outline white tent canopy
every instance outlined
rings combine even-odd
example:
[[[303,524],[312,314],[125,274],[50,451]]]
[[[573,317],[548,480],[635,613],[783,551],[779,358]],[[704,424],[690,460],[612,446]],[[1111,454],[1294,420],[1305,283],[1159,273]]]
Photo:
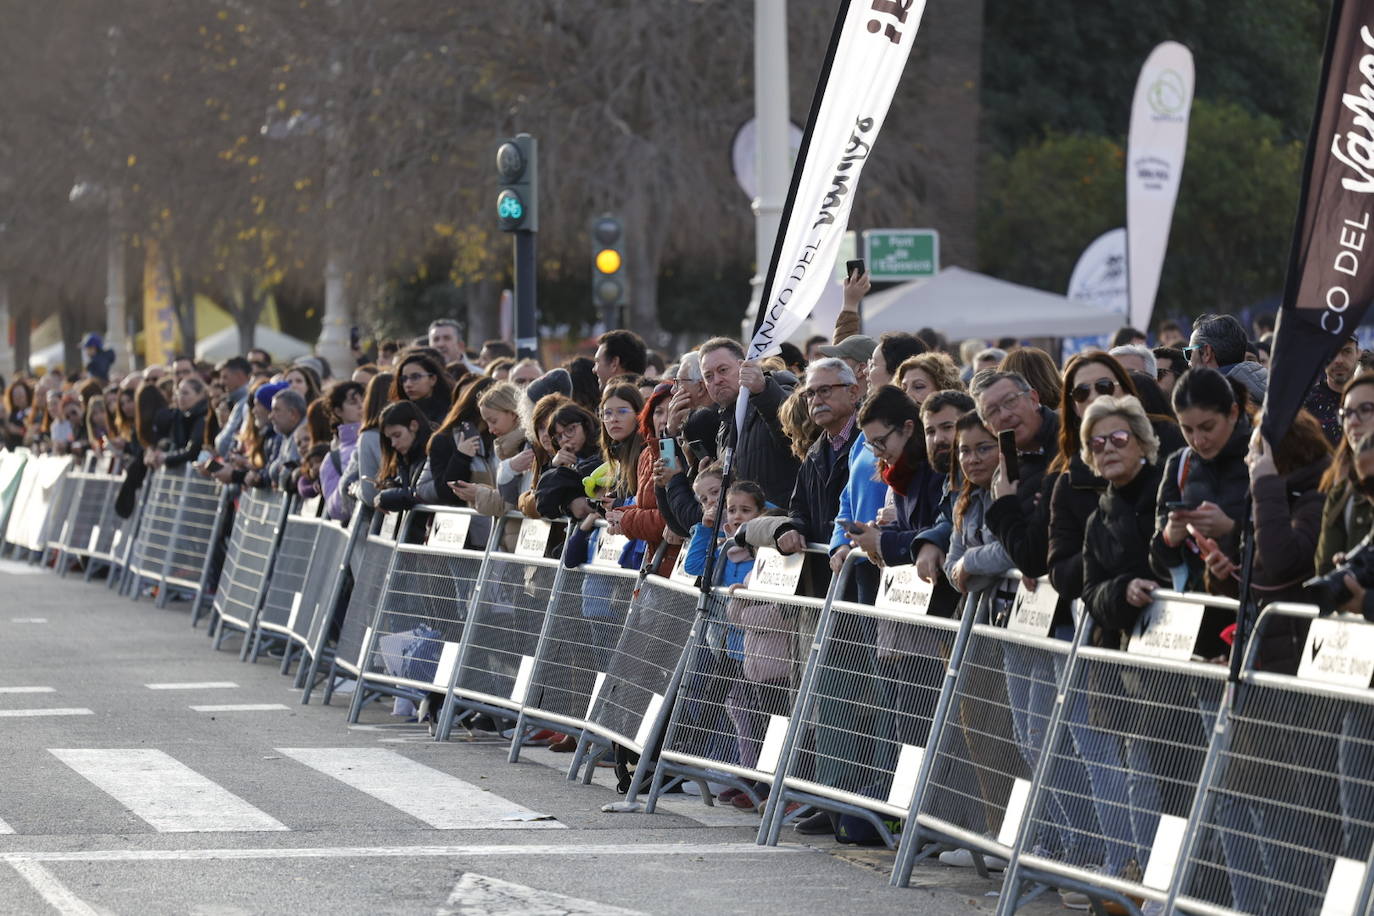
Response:
[[[942,269],[934,278],[903,284],[866,297],[862,305],[863,333],[873,337],[888,331],[912,332],[923,327],[935,328],[952,341],[970,338],[993,339],[1004,337],[1065,337],[1112,333],[1126,322],[1124,317],[1084,302],[994,278],[955,266]]]
[[[281,364],[302,356],[311,354],[312,346],[284,333],[260,324],[256,328],[254,346],[268,351],[275,363]],[[195,359],[212,362],[242,354],[237,327],[232,325],[198,340],[195,350]]]

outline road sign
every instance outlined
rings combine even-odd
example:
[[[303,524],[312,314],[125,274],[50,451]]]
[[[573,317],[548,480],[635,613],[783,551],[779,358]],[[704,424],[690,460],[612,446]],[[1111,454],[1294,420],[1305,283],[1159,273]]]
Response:
[[[863,231],[863,246],[867,269],[873,282],[899,282],[933,277],[939,271],[939,233],[932,229],[873,229]]]

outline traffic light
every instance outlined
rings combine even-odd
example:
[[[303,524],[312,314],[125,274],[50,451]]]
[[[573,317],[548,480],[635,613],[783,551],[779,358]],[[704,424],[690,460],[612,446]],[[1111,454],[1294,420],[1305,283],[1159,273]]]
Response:
[[[537,140],[528,134],[522,133],[500,142],[497,151],[497,170],[501,184],[497,199],[497,210],[500,226],[503,231],[538,231],[538,221]]]
[[[626,303],[626,283],[623,268],[624,234],[623,224],[616,216],[605,214],[593,221],[591,233],[593,262],[592,281],[593,301],[599,313],[604,317],[608,327],[621,325],[620,311]]]

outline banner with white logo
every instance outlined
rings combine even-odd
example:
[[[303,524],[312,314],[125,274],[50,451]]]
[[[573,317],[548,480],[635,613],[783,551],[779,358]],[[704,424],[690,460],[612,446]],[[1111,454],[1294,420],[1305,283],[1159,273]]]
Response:
[[[880,131],[913,46],[925,4],[924,0],[842,0],[793,174],[780,231],[763,288],[753,337],[747,353],[751,359],[772,353],[801,325],[821,296],[830,278],[848,221],[860,175]]]
[[[1374,296],[1374,237],[1370,234],[1374,199],[1374,0],[1336,0],[1332,8],[1318,99],[1307,150],[1303,184],[1282,305],[1276,329],[1263,423],[1265,437],[1276,444],[1289,426],[1328,359],[1354,333]]]
[[[1193,55],[1184,45],[1170,41],[1156,47],[1142,68],[1135,91],[1128,138],[1126,186],[1129,305],[1129,325],[1148,331],[1160,280],[1176,200],[1182,176],[1194,86]]]
[[[1126,263],[1126,231],[1124,226],[1105,232],[1088,245],[1081,254],[1072,272],[1066,294],[1068,298],[1091,303],[1106,311],[1121,315],[1125,323],[1129,302]],[[1073,355],[1092,348],[1106,350],[1110,346],[1111,334],[1079,336],[1064,338],[1061,343],[1061,362],[1067,362]]]

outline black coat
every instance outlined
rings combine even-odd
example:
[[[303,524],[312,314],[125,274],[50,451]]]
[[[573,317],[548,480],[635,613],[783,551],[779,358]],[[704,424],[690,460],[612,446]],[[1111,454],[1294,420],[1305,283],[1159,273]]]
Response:
[[[405,455],[399,456],[395,474],[383,483],[377,497],[377,508],[392,511],[409,510],[420,502],[416,490],[427,461],[426,441],[417,441]]]
[[[1162,470],[1157,463],[1142,468],[1137,477],[1124,487],[1107,486],[1099,495],[1097,507],[1086,521],[1081,555],[1082,601],[1097,626],[1096,644],[1116,648],[1121,645],[1121,634],[1133,628],[1141,611],[1126,601],[1127,588],[1134,578],[1160,581],[1150,567],[1148,547],[1154,531],[1155,506]]]
[[[742,388],[739,397],[750,397],[741,435],[741,447],[737,448],[734,460],[734,479],[753,481],[761,486],[769,503],[779,506],[788,505],[797,482],[799,464],[791,450],[791,441],[783,431],[778,416],[781,405],[796,384],[796,378],[787,372],[776,372],[765,375],[765,389],[760,393],[752,396]],[[736,447],[735,407],[720,410],[720,420],[716,436],[718,453],[723,447]],[[829,539],[828,535],[818,539],[823,542]]]
[[[195,459],[204,448],[204,435],[208,410],[208,400],[202,400],[189,411],[177,411],[172,420],[170,439],[171,446],[164,459],[164,467],[175,468]]]
[[[837,452],[832,448],[830,436],[822,435],[810,448],[796,475],[796,480],[789,503],[790,527],[802,534],[808,543],[829,543],[833,532],[841,494],[849,478],[849,452],[858,433],[857,427],[847,444]]]
[[[541,473],[536,488],[536,509],[543,518],[558,519],[570,515],[569,507],[577,498],[586,496],[583,479],[589,476],[603,463],[601,453],[594,447],[589,447],[579,456],[577,465],[573,468],[551,466]]]
[[[442,424],[452,406],[452,398],[449,392],[439,384],[428,397],[413,401],[415,405],[429,420],[433,429]]]
[[[1074,599],[1081,597],[1083,585],[1083,563],[1084,535],[1088,519],[1098,507],[1100,495],[1107,489],[1107,482],[1095,474],[1077,453],[1072,458],[1068,472],[1058,475],[1051,498],[1048,573],[1052,585],[1063,598]],[[1156,464],[1162,466],[1166,459],[1185,444],[1177,424],[1166,420],[1151,422],[1159,442]]]

